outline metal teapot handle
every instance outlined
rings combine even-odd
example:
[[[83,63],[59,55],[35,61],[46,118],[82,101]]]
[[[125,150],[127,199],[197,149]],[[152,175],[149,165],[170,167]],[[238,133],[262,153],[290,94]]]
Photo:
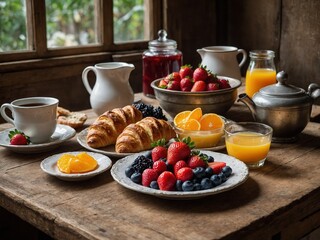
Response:
[[[315,101],[319,96],[320,98],[320,85],[315,83],[311,83],[308,88],[308,95],[312,97]]]

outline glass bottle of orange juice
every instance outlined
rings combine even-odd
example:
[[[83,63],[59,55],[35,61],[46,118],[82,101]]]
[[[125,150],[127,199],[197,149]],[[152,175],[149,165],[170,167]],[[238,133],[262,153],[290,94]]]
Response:
[[[274,58],[275,56],[274,51],[268,50],[255,50],[249,52],[250,60],[249,66],[246,75],[246,84],[245,91],[248,96],[252,98],[254,94],[260,90],[260,88],[264,87],[268,85],[276,83],[276,70],[274,62]]]

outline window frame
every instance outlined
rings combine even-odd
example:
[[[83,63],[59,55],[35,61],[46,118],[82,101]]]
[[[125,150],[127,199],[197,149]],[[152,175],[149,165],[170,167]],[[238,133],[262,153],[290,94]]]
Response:
[[[18,60],[20,62],[40,59],[45,61],[47,60],[68,57],[68,58],[72,57],[76,58],[85,54],[96,54],[109,52],[118,54],[121,52],[139,51],[146,49],[148,40],[140,41],[134,41],[119,43],[113,43],[113,23],[111,26],[107,24],[113,21],[113,0],[94,0],[97,6],[97,19],[103,19],[97,25],[99,43],[90,45],[47,49],[46,26],[46,21],[45,0],[26,0],[26,6],[27,32],[29,48],[35,50],[27,50],[7,52],[0,53],[0,66],[4,69],[6,65],[10,65],[10,69]],[[145,0],[145,7],[150,10],[145,12],[145,29],[151,29],[145,32],[145,39],[153,39],[158,29],[162,27],[163,18],[162,13],[163,0]]]

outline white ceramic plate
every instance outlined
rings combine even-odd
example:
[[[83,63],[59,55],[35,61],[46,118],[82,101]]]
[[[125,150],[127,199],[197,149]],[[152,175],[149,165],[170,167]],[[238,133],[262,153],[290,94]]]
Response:
[[[64,154],[68,153],[69,154],[75,155],[82,152],[66,152],[64,153],[56,154],[49,157],[43,160],[40,165],[41,169],[48,174],[52,176],[54,176],[62,180],[69,181],[80,181],[88,179],[93,177],[106,171],[112,166],[112,162],[110,158],[102,154],[90,152],[86,152],[95,159],[98,163],[98,167],[93,171],[85,173],[69,174],[63,173],[58,169],[57,164],[58,159]]]
[[[10,140],[8,136],[9,132],[15,129],[16,128],[7,129],[1,132],[0,133],[0,146],[6,147],[12,151],[19,153],[36,153],[45,152],[53,149],[59,146],[59,145],[75,136],[76,132],[75,129],[65,125],[57,124],[56,130],[47,143],[36,144],[22,145],[10,145]]]
[[[123,186],[134,191],[155,196],[157,197],[171,199],[189,199],[198,198],[220,193],[226,191],[230,190],[236,187],[245,182],[249,175],[248,167],[242,162],[233,157],[229,156],[225,154],[208,151],[200,151],[206,154],[214,157],[215,161],[220,161],[224,162],[233,169],[232,175],[231,175],[226,182],[214,188],[206,190],[194,191],[190,192],[168,191],[157,190],[137,184],[131,181],[132,180],[125,175],[125,169],[132,164],[136,157],[141,154],[135,154],[121,159],[116,162],[113,166],[111,170],[111,174],[115,181],[116,181]]]
[[[88,128],[87,128],[78,133],[77,135],[77,139],[80,145],[88,150],[95,152],[104,154],[111,157],[120,158],[131,155],[133,153],[118,153],[115,151],[115,147],[114,145],[110,145],[106,147],[100,148],[95,149],[95,148],[90,147],[87,143],[86,137],[88,132]]]

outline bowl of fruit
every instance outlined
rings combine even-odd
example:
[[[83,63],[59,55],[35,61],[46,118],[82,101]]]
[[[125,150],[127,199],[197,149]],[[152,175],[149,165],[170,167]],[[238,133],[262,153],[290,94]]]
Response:
[[[172,118],[180,112],[200,107],[204,113],[210,113],[223,114],[227,112],[235,102],[238,94],[237,90],[241,85],[241,80],[223,76],[218,76],[206,69],[206,66],[200,66],[194,70],[190,65],[185,65],[180,68],[179,72],[174,72],[163,78],[157,79],[152,82],[151,86],[154,90],[156,99],[158,100],[160,105]]]
[[[201,108],[197,108],[191,111],[188,110],[178,113],[174,118],[173,122],[175,131],[179,139],[190,138],[193,143],[195,148],[211,148],[217,146],[221,139],[224,134],[224,128],[226,120],[225,118],[221,116],[214,113],[209,113],[203,114]]]

